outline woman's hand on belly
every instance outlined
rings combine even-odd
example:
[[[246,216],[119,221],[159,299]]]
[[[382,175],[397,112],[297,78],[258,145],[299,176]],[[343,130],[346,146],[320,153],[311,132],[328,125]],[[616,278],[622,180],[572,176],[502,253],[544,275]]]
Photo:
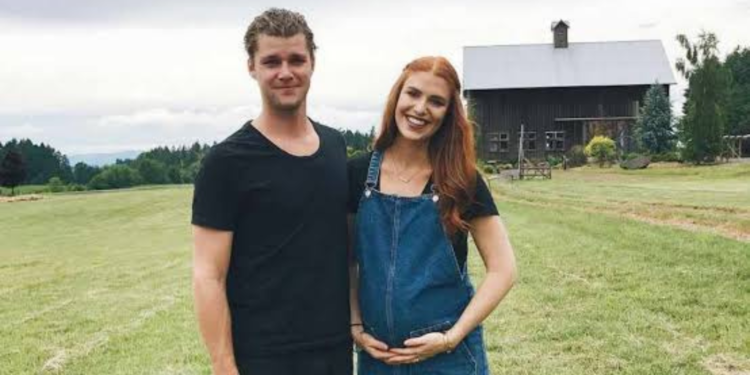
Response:
[[[395,355],[384,362],[393,365],[417,363],[431,357],[451,350],[452,346],[448,337],[445,333],[439,332],[432,332],[418,337],[409,339],[404,342],[405,348],[392,348],[388,351]]]
[[[360,327],[356,332],[354,328],[352,331],[352,337],[356,345],[363,350],[365,350],[371,357],[385,362],[396,354],[389,352],[388,346],[371,335],[367,333]]]

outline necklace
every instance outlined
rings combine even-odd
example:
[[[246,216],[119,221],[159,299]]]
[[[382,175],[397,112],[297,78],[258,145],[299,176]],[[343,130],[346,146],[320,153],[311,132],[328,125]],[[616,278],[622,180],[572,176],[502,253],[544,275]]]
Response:
[[[391,155],[387,155],[387,159],[389,159],[389,164],[391,164],[393,168],[390,173],[400,182],[404,184],[408,184],[418,175],[425,170],[424,166],[420,162],[408,163],[409,162],[400,163],[396,162],[395,158],[391,158]],[[414,169],[412,173],[412,168]]]
[[[415,172],[410,175],[411,176],[406,177],[402,175],[403,171],[396,174],[397,179],[403,183],[409,183],[420,171],[418,168]]]
[[[403,165],[405,166],[399,170],[401,171],[395,171],[394,174],[397,179],[401,182],[405,184],[407,184],[422,171],[422,168],[417,167],[415,171],[409,174],[404,175],[406,171],[407,172],[409,168],[407,165]]]

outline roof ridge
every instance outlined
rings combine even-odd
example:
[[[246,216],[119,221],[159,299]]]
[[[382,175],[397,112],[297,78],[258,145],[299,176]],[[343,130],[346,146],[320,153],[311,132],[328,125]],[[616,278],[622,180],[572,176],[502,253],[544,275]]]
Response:
[[[658,42],[662,43],[662,39],[641,39],[637,40],[627,40],[605,41],[596,41],[574,42],[569,43],[569,45],[594,44],[610,44],[623,43],[646,42]],[[524,44],[504,44],[482,45],[471,45],[463,46],[464,49],[469,48],[481,48],[504,47],[513,47],[536,46],[553,46],[555,43],[526,43]]]

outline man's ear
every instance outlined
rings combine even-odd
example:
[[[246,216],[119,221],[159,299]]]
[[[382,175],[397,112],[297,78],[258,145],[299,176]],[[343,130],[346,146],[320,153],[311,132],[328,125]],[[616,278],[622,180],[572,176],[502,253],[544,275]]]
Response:
[[[255,66],[252,58],[248,58],[247,63],[248,71],[250,74],[252,78],[257,80],[255,68]]]

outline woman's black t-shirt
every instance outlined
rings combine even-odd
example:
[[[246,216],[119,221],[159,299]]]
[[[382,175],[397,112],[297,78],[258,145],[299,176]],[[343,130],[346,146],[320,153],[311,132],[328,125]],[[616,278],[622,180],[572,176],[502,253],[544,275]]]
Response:
[[[348,160],[349,191],[348,208],[349,213],[354,214],[357,212],[362,194],[364,190],[367,174],[372,153],[368,153]],[[462,220],[469,221],[478,217],[498,215],[498,212],[489,189],[479,173],[477,171],[476,188],[472,203],[468,208],[461,216]],[[466,262],[468,250],[467,239],[468,241],[468,233],[459,230],[452,238],[453,247],[459,267],[463,267]],[[423,194],[430,194],[429,182],[425,187]],[[380,180],[375,187],[379,188]]]

